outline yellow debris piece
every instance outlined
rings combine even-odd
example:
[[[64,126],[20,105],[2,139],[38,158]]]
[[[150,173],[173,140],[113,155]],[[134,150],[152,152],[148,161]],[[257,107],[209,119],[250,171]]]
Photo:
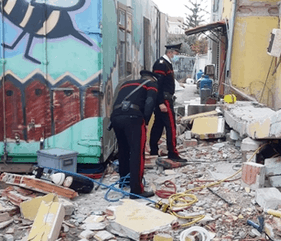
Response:
[[[65,213],[65,212],[64,208],[62,204],[58,202],[52,202],[48,203],[48,204],[43,201],[42,201],[39,208],[35,219],[28,237],[28,241],[55,241],[59,236],[62,223],[64,219]]]
[[[224,102],[231,104],[234,104],[236,101],[236,96],[233,94],[228,94],[230,95],[225,95],[224,98]]]
[[[58,198],[56,194],[51,193],[46,195],[45,196],[33,198],[32,200],[29,200],[21,203],[20,206],[21,213],[24,218],[33,221],[35,218],[41,203],[43,201],[46,203],[54,202],[58,202]]]

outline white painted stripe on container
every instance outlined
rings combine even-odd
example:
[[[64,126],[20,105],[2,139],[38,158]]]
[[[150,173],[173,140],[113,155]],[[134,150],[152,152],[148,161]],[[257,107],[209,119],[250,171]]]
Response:
[[[35,34],[41,35],[45,35],[52,31],[54,29],[58,22],[60,15],[60,11],[53,11],[49,17],[43,24],[43,27]]]
[[[20,24],[21,27],[25,27],[29,20],[32,14],[34,7],[30,5],[29,5],[26,13],[24,18]]]
[[[9,15],[12,11],[17,1],[18,0],[11,0],[7,2],[4,8],[4,11]]]

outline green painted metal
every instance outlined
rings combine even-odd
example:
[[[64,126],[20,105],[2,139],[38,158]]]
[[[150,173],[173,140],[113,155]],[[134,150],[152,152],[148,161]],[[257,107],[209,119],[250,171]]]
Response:
[[[103,126],[101,117],[96,118],[94,117],[85,119],[79,122],[62,132],[58,134],[46,139],[44,144],[44,148],[59,148],[73,150],[77,151],[79,154],[77,159],[79,163],[98,163],[101,155],[101,142]],[[37,152],[40,148],[40,142],[30,142],[11,143],[7,142],[7,149],[8,153],[12,153],[13,162],[36,162],[37,158]],[[3,155],[4,143],[0,142],[0,155]]]

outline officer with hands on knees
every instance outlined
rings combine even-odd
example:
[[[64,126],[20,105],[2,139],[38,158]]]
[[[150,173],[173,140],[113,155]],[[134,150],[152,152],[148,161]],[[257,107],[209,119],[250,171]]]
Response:
[[[110,118],[117,140],[118,148],[119,172],[120,178],[124,178],[130,173],[129,181],[130,183],[130,193],[136,194],[143,197],[150,197],[154,195],[154,191],[145,191],[142,181],[144,173],[145,150],[146,138],[146,129],[156,104],[157,92],[158,90],[157,79],[160,75],[149,71],[144,70],[140,71],[141,79],[128,81],[121,85],[117,98],[113,106],[113,111]],[[131,200],[139,197],[138,196],[130,195]]]
[[[155,115],[154,123],[153,124],[150,135],[150,155],[158,155],[158,142],[163,132],[164,126],[166,131],[166,137],[168,153],[168,158],[173,161],[180,162],[187,162],[187,160],[180,157],[178,151],[176,147],[176,128],[174,108],[174,103],[175,83],[173,67],[171,61],[173,57],[179,53],[181,47],[181,43],[174,45],[166,45],[166,50],[165,54],[156,61],[153,66],[153,72],[162,75],[158,80],[158,91],[157,102],[154,113]]]

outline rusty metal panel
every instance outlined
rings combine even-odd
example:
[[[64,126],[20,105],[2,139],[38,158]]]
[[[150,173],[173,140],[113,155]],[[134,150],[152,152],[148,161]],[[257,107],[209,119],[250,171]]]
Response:
[[[50,102],[51,102],[50,98],[50,94],[48,89],[46,85],[37,80],[35,80],[28,85],[25,90],[26,104],[26,115],[27,135],[27,139],[30,140],[39,141],[41,137],[47,138],[47,137],[51,136],[51,119]]]
[[[25,129],[23,115],[23,111],[21,98],[22,96],[20,89],[19,89],[10,82],[8,81],[6,82],[5,83],[5,94],[6,124],[7,138],[15,139],[16,138],[24,139],[23,130]]]
[[[80,107],[80,96],[79,89],[74,85],[68,82],[65,82],[65,83],[58,87],[59,88],[54,88],[53,93],[53,110],[54,116],[55,134],[59,133],[78,122],[81,120]]]
[[[99,95],[100,95],[98,87],[93,86],[86,89],[85,96],[84,114],[84,118],[92,117],[96,117],[100,115],[99,111],[100,109],[100,102]]]

